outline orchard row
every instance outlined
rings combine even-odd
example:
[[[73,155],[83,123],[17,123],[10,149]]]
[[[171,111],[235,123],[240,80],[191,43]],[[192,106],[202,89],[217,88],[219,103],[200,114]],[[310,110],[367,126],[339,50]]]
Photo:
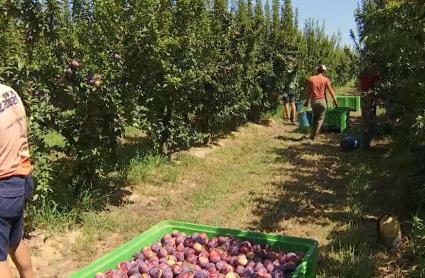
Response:
[[[162,0],[115,0],[33,1],[16,0],[2,2],[0,24],[0,76],[5,83],[15,88],[25,102],[30,119],[32,152],[37,168],[35,175],[41,197],[51,194],[53,177],[59,162],[51,155],[52,147],[46,144],[45,136],[53,131],[64,138],[65,144],[62,150],[71,166],[65,173],[73,178],[70,187],[77,194],[87,185],[97,184],[110,172],[124,128],[132,125],[144,130],[157,152],[166,153],[198,143],[207,142],[209,138],[226,132],[249,120],[258,122],[260,114],[276,108],[279,94],[292,82],[299,93],[303,91],[305,78],[314,71],[318,64],[326,64],[335,83],[344,83],[352,78],[355,58],[350,49],[339,47],[338,36],[327,36],[322,26],[312,20],[307,21],[302,32],[290,0],[285,0],[283,7],[278,0],[272,2],[252,1],[240,1],[230,3],[226,0],[184,0],[180,1]]]

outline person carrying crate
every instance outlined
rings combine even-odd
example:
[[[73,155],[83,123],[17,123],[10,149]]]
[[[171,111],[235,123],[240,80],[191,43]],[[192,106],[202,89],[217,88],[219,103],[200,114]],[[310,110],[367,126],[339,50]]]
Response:
[[[324,122],[327,108],[327,104],[326,91],[328,91],[332,98],[335,107],[338,107],[338,102],[337,102],[334,90],[332,89],[330,80],[325,76],[327,69],[325,65],[320,65],[317,70],[317,74],[308,78],[306,92],[306,101],[304,105],[306,107],[308,107],[311,100],[311,105],[313,112],[313,124],[310,139],[315,140],[319,134]]]
[[[27,136],[27,131],[26,114],[22,101],[16,92],[10,87],[0,84],[0,278],[13,278],[7,259],[9,254],[15,264],[22,278],[32,278],[33,274],[30,251],[26,244],[22,241],[24,225],[24,209],[27,200],[32,197],[33,183],[31,174],[32,172],[32,166],[30,159]]]

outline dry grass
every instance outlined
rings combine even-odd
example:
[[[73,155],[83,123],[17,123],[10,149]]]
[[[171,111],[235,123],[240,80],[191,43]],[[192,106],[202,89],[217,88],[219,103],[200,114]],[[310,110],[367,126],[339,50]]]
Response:
[[[373,164],[380,160],[379,156],[373,159],[356,153],[344,154],[338,150],[339,134],[327,134],[320,142],[312,143],[296,140],[303,135],[294,131],[295,127],[288,127],[277,121],[271,120],[269,127],[249,124],[238,132],[219,142],[220,147],[208,148],[203,152],[198,149],[180,154],[170,161],[155,157],[150,158],[150,162],[134,159],[129,172],[131,176],[133,197],[126,204],[119,206],[110,206],[106,211],[98,213],[87,213],[82,216],[83,222],[74,237],[53,239],[46,242],[44,248],[60,243],[60,251],[50,263],[47,258],[44,264],[38,266],[42,277],[65,277],[72,272],[65,273],[61,269],[75,270],[108,252],[161,220],[171,219],[234,228],[256,230],[312,238],[319,241],[321,254],[319,277],[370,277],[379,276],[379,268],[389,259],[389,255],[375,244],[373,217],[378,215],[387,208],[381,201],[386,196],[377,193],[373,179],[379,177],[365,160]]]

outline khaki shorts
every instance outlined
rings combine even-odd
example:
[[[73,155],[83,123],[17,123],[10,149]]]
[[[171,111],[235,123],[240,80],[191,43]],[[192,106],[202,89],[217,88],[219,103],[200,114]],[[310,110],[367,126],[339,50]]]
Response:
[[[311,103],[312,108],[313,112],[313,120],[312,137],[313,137],[318,134],[319,134],[321,128],[322,128],[325,118],[327,108],[327,104],[326,100],[322,99],[324,100],[313,100]]]

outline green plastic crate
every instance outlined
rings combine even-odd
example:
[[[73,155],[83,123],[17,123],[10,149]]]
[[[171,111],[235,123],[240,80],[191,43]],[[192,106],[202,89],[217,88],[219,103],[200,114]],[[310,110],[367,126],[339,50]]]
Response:
[[[243,239],[251,240],[258,243],[267,243],[271,245],[274,250],[282,250],[290,252],[304,252],[305,256],[303,261],[292,277],[306,277],[311,278],[316,277],[318,254],[318,244],[316,240],[306,239],[277,235],[273,235],[254,232],[228,229],[173,221],[164,221],[154,226],[140,235],[111,252],[80,271],[70,276],[70,278],[93,278],[99,272],[104,272],[112,269],[116,269],[118,263],[131,260],[135,254],[143,249],[143,248],[159,241],[164,235],[169,234],[176,230],[190,234],[200,232],[204,232],[210,237],[222,235],[225,236],[232,236]]]
[[[347,108],[348,108],[352,111],[359,112],[361,111],[361,100],[360,96],[336,96],[338,102],[340,107]]]
[[[336,130],[342,133],[343,132],[349,127],[350,113],[350,109],[341,107],[339,108],[335,108],[329,109],[327,110],[324,125],[325,128],[329,130]]]

